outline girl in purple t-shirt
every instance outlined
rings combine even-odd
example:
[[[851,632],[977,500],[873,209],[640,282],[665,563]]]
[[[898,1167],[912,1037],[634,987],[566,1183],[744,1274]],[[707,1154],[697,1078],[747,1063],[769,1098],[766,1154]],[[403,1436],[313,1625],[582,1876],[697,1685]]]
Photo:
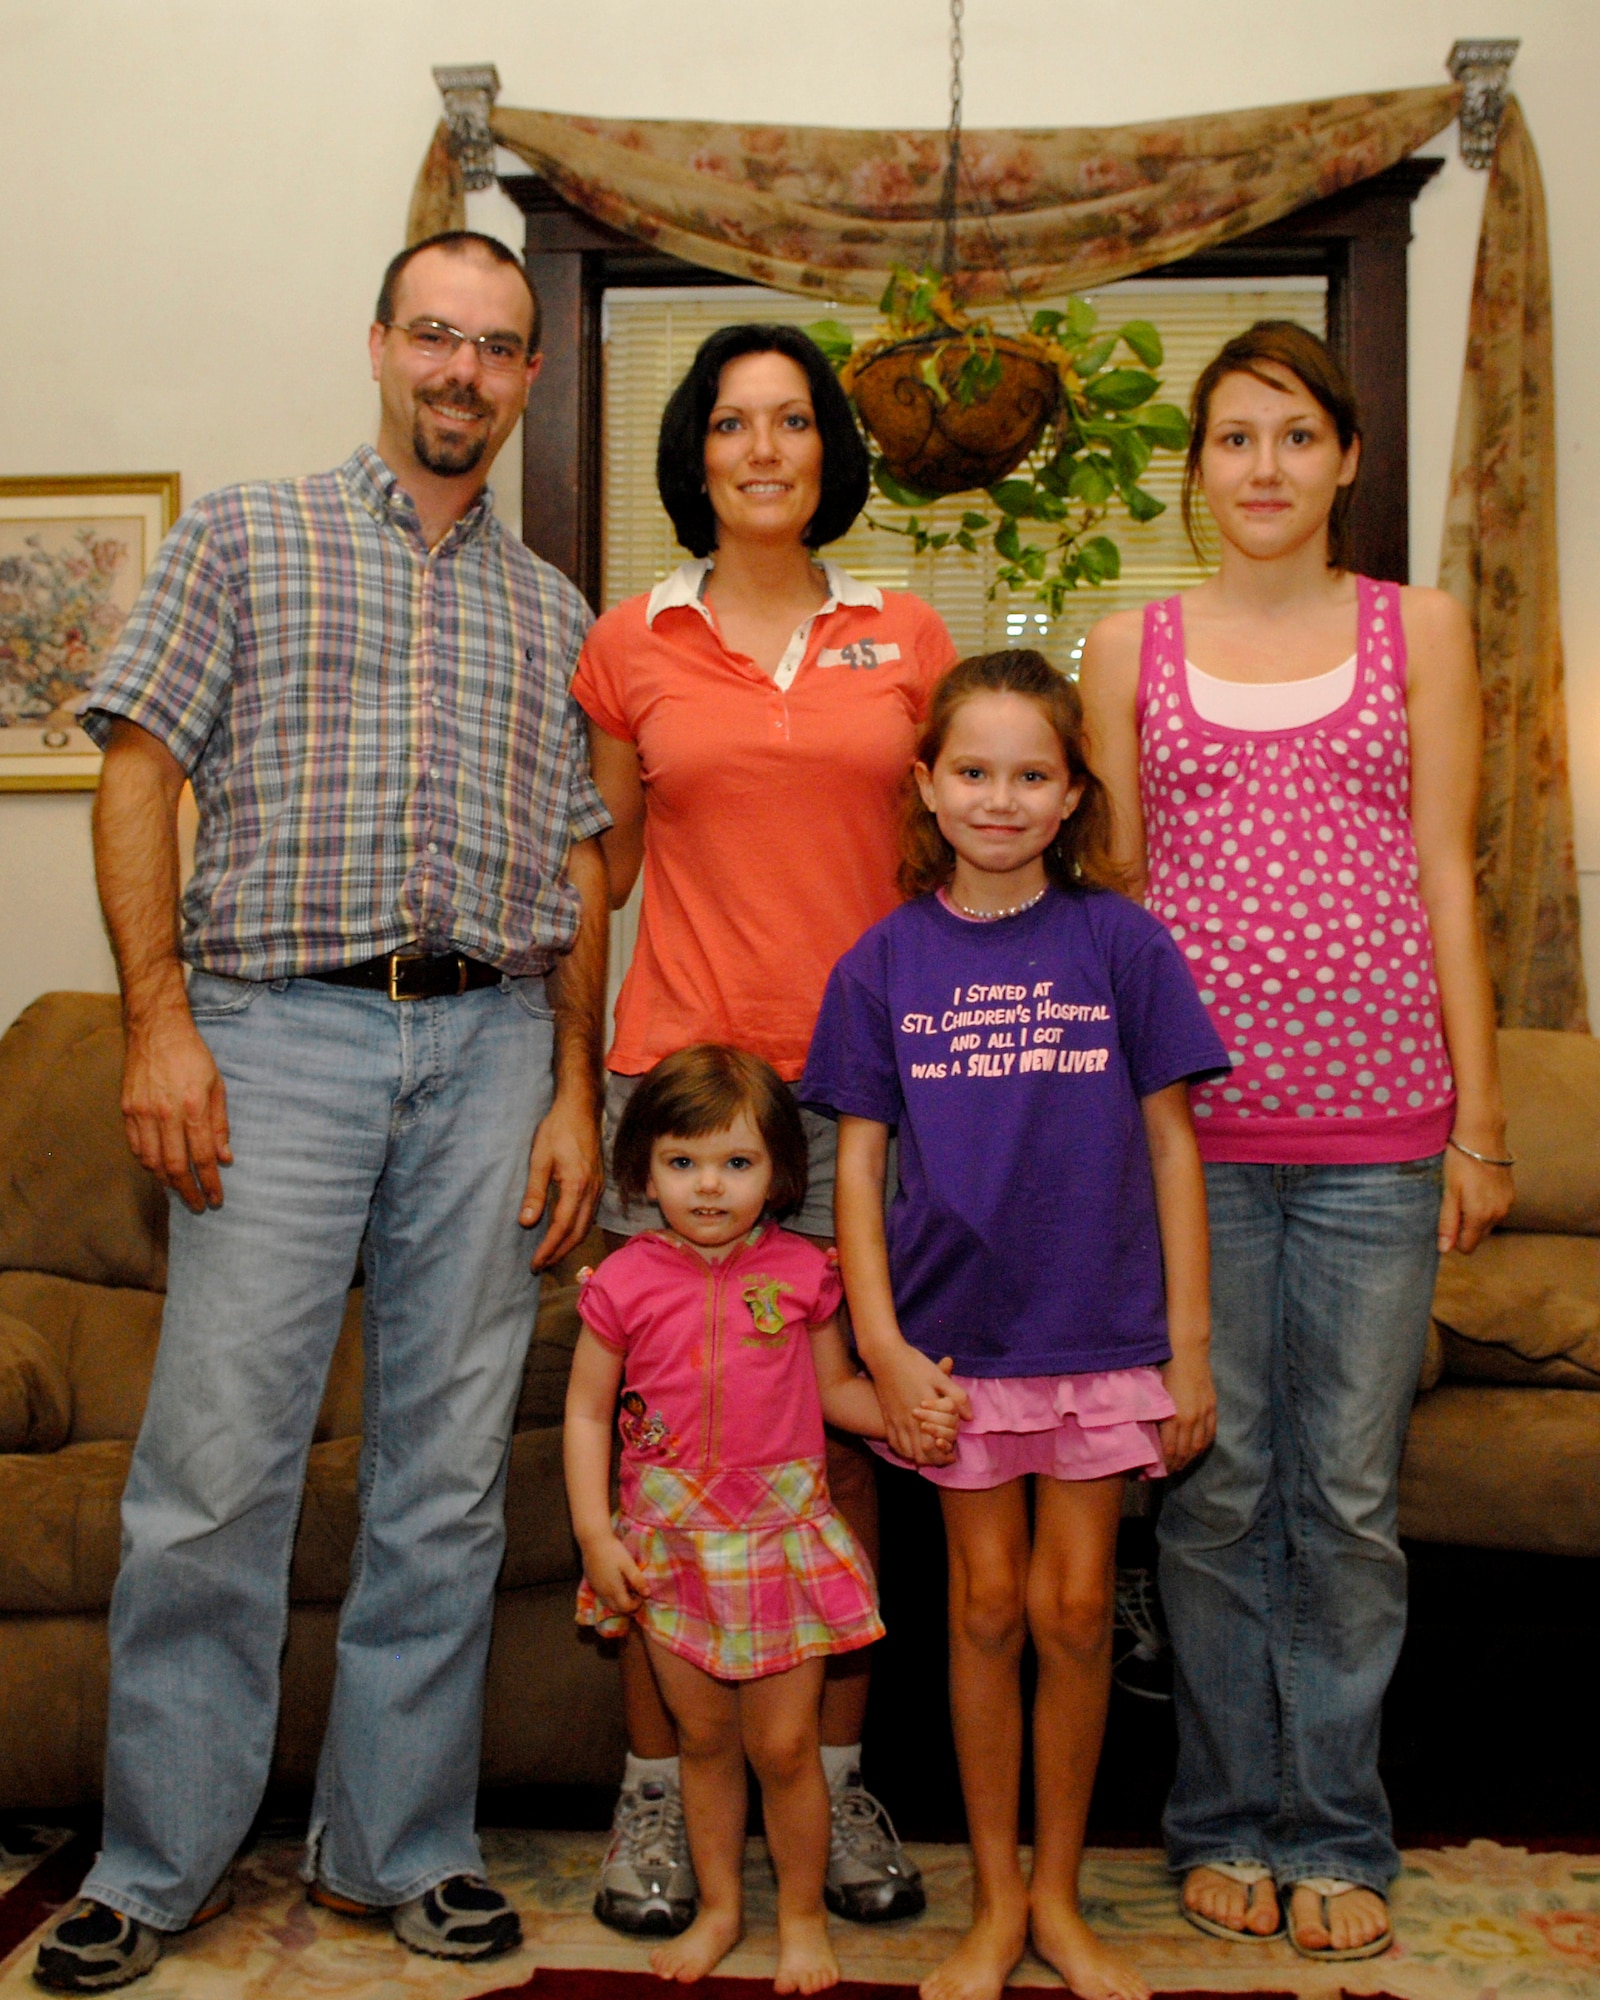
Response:
[[[1148,1989],[1083,1921],[1076,1877],[1108,1695],[1115,1545],[1125,1475],[1179,1467],[1207,1446],[1212,1428],[1204,1187],[1187,1101],[1187,1080],[1226,1068],[1226,1057],[1166,929],[1134,904],[1104,888],[1109,821],[1105,792],[1084,761],[1077,691],[1036,652],[1004,652],[963,661],[937,685],[919,747],[900,881],[912,900],[870,930],[831,975],[799,1097],[840,1117],[836,1211],[840,1258],[859,1351],[876,1381],[891,1449],[939,1485],[949,1548],[952,1711],[975,1868],[975,1921],[960,1948],[922,1988],[929,2000],[997,1996],[1029,1941],[1079,1995],[1134,2000]],[[1037,1647],[1035,1856],[1031,1887],[1021,1873],[1017,1821],[1022,1731],[1020,1660],[1025,1635]],[[951,1464],[933,1464],[917,1430],[917,1404],[943,1387],[942,1355],[968,1411]],[[898,1129],[900,1188],[885,1224],[883,1192],[889,1129]],[[1025,1479],[1036,1480],[1032,1530]]]
[[[822,1906],[831,1814],[817,1737],[825,1658],[869,1645],[883,1633],[868,1558],[828,1497],[823,1423],[880,1438],[886,1430],[873,1384],[850,1361],[838,1324],[841,1286],[832,1257],[769,1219],[804,1202],[808,1145],[794,1098],[765,1062],[742,1052],[705,1043],[662,1060],[628,1100],[615,1139],[612,1169],[625,1199],[655,1201],[668,1228],[639,1234],[585,1278],[565,1416],[564,1450],[571,1517],[585,1564],[578,1619],[616,1637],[637,1621],[680,1740],[683,1801],[701,1906],[693,1925],[652,1954],[660,1976],[686,1982],[706,1976],[740,1937],[747,1754],[762,1784],[766,1833],[778,1875],[779,1993],[813,1993],[838,1981]],[[938,1369],[911,1421],[934,1459],[949,1457],[957,1403]],[[621,1396],[621,1505],[614,1520],[609,1503],[611,1432]]]

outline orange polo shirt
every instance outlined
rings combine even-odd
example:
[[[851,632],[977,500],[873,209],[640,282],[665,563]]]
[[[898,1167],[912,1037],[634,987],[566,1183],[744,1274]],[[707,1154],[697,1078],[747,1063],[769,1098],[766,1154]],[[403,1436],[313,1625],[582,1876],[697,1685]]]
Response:
[[[822,609],[799,628],[774,677],[724,645],[703,594],[709,563],[686,563],[654,591],[612,608],[589,631],[572,690],[597,727],[637,748],[646,798],[641,920],[635,954],[619,995],[609,1069],[640,1074],[666,1055],[697,1041],[716,1041],[757,1053],[790,1082],[801,1075],[828,973],[863,932],[897,904],[898,804],[932,685],[957,655],[941,618],[916,596],[863,586],[834,564],[824,564],[830,594]]]

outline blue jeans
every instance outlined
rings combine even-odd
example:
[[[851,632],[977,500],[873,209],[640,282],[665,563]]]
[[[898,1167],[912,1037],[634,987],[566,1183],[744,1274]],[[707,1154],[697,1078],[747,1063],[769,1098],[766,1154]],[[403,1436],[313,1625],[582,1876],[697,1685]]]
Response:
[[[516,1400],[539,1289],[528,1263],[539,1236],[518,1225],[532,1135],[552,1100],[553,1026],[539,978],[416,1004],[309,980],[248,983],[195,973],[190,1007],[225,1080],[235,1165],[224,1171],[224,1207],[198,1216],[172,1200],[169,1287],[151,1391],[123,1502],[123,1558],[110,1613],[111,1668],[104,1848],[82,1892],[164,1931],[183,1927],[230,1862],[263,1797],[275,1734],[290,1558],[312,1433],[358,1252],[365,1258],[365,1418],[359,1474],[361,1521],[338,1631],[336,1680],[313,1806],[311,1862],[327,1885],[360,1902],[390,1906],[482,1864],[474,1829],[484,1671],[503,1539],[503,1491]]]
[[[1382,1891],[1400,1869],[1377,1763],[1381,1707],[1405,1631],[1406,1573],[1397,1533],[1397,1482],[1402,1445],[1421,1365],[1435,1277],[1441,1165],[1438,1157],[1393,1165],[1207,1165],[1212,1262],[1213,1366],[1220,1410],[1215,1446],[1170,1484],[1159,1521],[1160,1587],[1174,1643],[1179,1763],[1164,1822],[1170,1864],[1177,1872],[1220,1860],[1264,1862],[1280,1885],[1327,1874]]]

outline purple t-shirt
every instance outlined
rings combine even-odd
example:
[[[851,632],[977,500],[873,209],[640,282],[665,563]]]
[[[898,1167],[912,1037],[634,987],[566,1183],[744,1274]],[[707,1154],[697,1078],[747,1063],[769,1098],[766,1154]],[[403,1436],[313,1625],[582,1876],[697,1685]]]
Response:
[[[988,1378],[1091,1372],[1158,1363],[1170,1356],[1154,1188],[1139,1100],[1177,1081],[1226,1072],[1229,1061],[1176,946],[1161,922],[1117,893],[1051,889],[1033,909],[992,923],[967,922],[927,896],[902,907],[870,929],[832,972],[797,1096],[817,1109],[898,1127],[900,1189],[888,1216],[889,1263],[898,1316],[906,1340],[934,1358],[953,1354],[957,1373]]]

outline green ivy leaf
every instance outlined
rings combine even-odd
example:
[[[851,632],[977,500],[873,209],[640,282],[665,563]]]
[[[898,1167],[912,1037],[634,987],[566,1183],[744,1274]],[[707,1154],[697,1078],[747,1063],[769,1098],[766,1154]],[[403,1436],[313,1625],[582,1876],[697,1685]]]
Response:
[[[1022,551],[1016,519],[1008,517],[994,535],[994,546],[998,554],[1010,562],[1020,561]]]
[[[901,266],[893,266],[889,282],[879,302],[878,310],[880,314],[886,317],[892,314],[903,271]]]
[[[1033,482],[1023,479],[1009,479],[987,489],[991,500],[1009,517],[1025,516],[1031,513],[1034,496]]]
[[[1173,451],[1185,451],[1189,441],[1189,426],[1185,413],[1174,405],[1152,403],[1140,410],[1136,426],[1140,435],[1157,448]]]
[[[961,521],[961,528],[966,531],[980,531],[986,529],[989,525],[989,518],[986,514],[975,511],[968,511],[963,514]]]
[[[1151,520],[1166,510],[1166,502],[1155,495],[1137,486],[1129,486],[1122,489],[1120,496],[1129,513],[1135,521],[1142,522]]]
[[[1099,571],[1098,581],[1116,580],[1121,574],[1120,552],[1116,544],[1106,536],[1096,536],[1084,544],[1080,555],[1091,556]]]
[[[879,492],[893,504],[911,508],[935,504],[938,496],[914,488],[897,480],[881,460],[874,468],[873,481]]]
[[[1043,550],[1031,545],[1024,549],[1022,557],[1022,566],[1025,576],[1031,581],[1038,581],[1043,578],[1045,570],[1045,554]]]
[[[1092,506],[1099,506],[1108,501],[1114,489],[1110,474],[1092,459],[1086,459],[1074,470],[1069,487],[1071,497]]]
[[[1117,368],[1087,384],[1086,393],[1091,403],[1099,409],[1121,411],[1133,409],[1147,402],[1159,387],[1158,379],[1142,370]]]
[[[1075,363],[1079,376],[1087,382],[1089,378],[1097,374],[1109,359],[1116,346],[1116,335],[1099,340],[1085,350]]]
[[[1048,522],[1060,521],[1065,518],[1068,510],[1065,500],[1045,489],[1035,491],[1031,511],[1034,518]]]
[[[837,371],[854,351],[854,336],[842,323],[833,319],[825,319],[811,324],[802,329],[821,350],[832,368]]]
[[[1033,315],[1030,324],[1030,329],[1036,336],[1047,337],[1055,333],[1062,324],[1065,317],[1063,313],[1052,310],[1040,310]]]
[[[1135,486],[1149,464],[1152,446],[1130,426],[1118,431],[1108,438],[1108,450],[1113,463],[1118,485]]]
[[[955,544],[970,553],[976,553],[978,548],[971,532],[964,528],[955,534],[954,538]]]
[[[1158,368],[1163,364],[1164,352],[1161,336],[1157,328],[1148,321],[1136,320],[1124,324],[1119,330],[1119,338],[1127,344],[1147,368]]]
[[[1093,333],[1097,322],[1095,308],[1082,298],[1074,297],[1069,300],[1066,317],[1068,333],[1073,341],[1082,342]]]

